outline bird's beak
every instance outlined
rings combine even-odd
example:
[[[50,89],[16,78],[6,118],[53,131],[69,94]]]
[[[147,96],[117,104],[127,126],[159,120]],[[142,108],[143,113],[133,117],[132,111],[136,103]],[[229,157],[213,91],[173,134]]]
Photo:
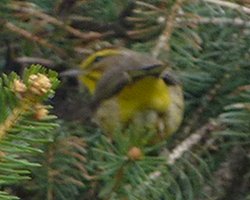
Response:
[[[82,74],[81,70],[77,69],[68,69],[70,70],[66,70],[60,73],[60,77],[76,77]]]

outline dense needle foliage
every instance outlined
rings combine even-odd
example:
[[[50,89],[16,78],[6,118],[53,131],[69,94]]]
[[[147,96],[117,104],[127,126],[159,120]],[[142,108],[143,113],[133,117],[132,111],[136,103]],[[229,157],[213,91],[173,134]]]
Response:
[[[248,0],[118,0],[114,1],[102,0],[83,1],[71,0],[27,0],[23,1],[13,0],[1,0],[0,5],[0,144],[0,199],[51,200],[97,199],[104,200],[195,200],[214,199],[241,200],[250,199],[250,173],[249,168],[250,138],[250,5]],[[55,73],[60,73],[67,69],[75,69],[82,60],[95,51],[107,47],[124,47],[141,52],[147,52],[160,59],[177,74],[182,83],[185,96],[185,115],[181,127],[172,137],[160,144],[145,145],[145,130],[139,130],[135,127],[129,127],[125,134],[118,129],[111,141],[95,124],[86,123],[84,106],[88,101],[89,95],[84,87],[79,85],[77,80],[73,77],[62,76],[60,86]],[[43,74],[49,79],[49,90],[37,96],[28,95],[27,91],[34,91],[32,80],[42,76],[45,81]],[[48,110],[59,117],[56,122],[54,115],[48,115]]]

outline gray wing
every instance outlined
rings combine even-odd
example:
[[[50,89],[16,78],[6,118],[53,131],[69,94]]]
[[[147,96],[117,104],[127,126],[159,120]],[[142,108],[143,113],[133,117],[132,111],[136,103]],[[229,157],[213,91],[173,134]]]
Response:
[[[108,66],[113,66],[106,70],[102,77],[98,82],[93,98],[92,103],[96,107],[102,100],[107,99],[118,93],[124,86],[145,76],[151,75],[155,76],[159,76],[164,69],[164,65],[159,61],[151,57],[151,56],[129,51],[124,51],[122,55],[117,55],[108,57],[103,59],[100,63],[96,63],[96,66],[92,66],[97,68],[102,67],[99,65]]]

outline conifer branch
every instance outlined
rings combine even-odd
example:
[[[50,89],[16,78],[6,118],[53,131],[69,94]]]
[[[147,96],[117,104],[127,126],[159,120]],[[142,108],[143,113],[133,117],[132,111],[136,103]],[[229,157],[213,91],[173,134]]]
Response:
[[[49,79],[49,78],[44,75],[40,74],[36,75],[30,75],[29,80],[29,85],[25,85],[21,80],[15,79],[14,79],[12,84],[13,90],[18,97],[19,97],[20,105],[17,105],[17,106],[2,124],[0,124],[0,141],[7,133],[7,132],[11,130],[18,122],[22,116],[28,112],[31,108],[36,110],[36,118],[39,119],[43,117],[47,114],[47,110],[39,105],[39,109],[37,104],[41,101],[40,97],[48,92],[51,88],[51,83]]]
[[[13,112],[8,117],[1,125],[0,123],[0,140],[4,139],[3,138],[7,133],[18,121],[22,115],[23,114],[27,112],[30,105],[26,101],[22,101],[21,105],[13,110]]]
[[[36,144],[50,141],[49,138],[39,138],[41,134],[45,133],[57,127],[57,124],[47,121],[54,119],[54,116],[48,114],[48,106],[40,104],[46,99],[50,98],[59,82],[57,78],[56,79],[57,74],[44,68],[40,65],[32,65],[31,67],[24,70],[23,79],[22,81],[16,73],[12,73],[8,75],[3,74],[3,78],[0,78],[0,91],[1,89],[0,97],[1,101],[0,116],[1,121],[0,128],[0,163],[2,167],[0,171],[1,177],[0,186],[20,183],[20,181],[30,179],[30,170],[29,172],[30,167],[41,166],[37,163],[28,161],[27,155],[31,156],[41,151]],[[6,194],[6,197],[3,197],[3,200],[12,199],[12,196]],[[0,196],[3,194],[0,190]],[[34,133],[39,133],[38,136]]]
[[[209,122],[197,130],[175,147],[171,152],[167,153],[166,158],[166,164],[170,166],[174,166],[179,159],[183,156],[183,154],[191,150],[195,145],[199,144],[202,139],[213,131],[218,129],[220,128],[219,124],[217,124],[212,121],[210,122]],[[162,174],[162,172],[160,171],[156,171],[149,174],[149,179],[151,180],[155,180],[161,176]]]
[[[217,83],[215,83],[211,89],[207,91],[207,92],[203,97],[203,98],[206,103],[204,103],[198,106],[193,112],[189,120],[188,120],[186,125],[182,128],[183,134],[183,135],[187,135],[192,129],[194,125],[198,122],[200,117],[208,107],[207,105],[217,96],[220,89],[224,86],[223,83],[227,81],[231,78],[231,74],[225,73]]]
[[[46,22],[57,26],[65,30],[73,35],[86,41],[92,40],[94,39],[98,39],[103,35],[101,34],[96,32],[92,32],[84,33],[83,32],[68,25],[64,22],[59,20],[38,10],[31,7],[25,7],[22,2],[21,3],[17,4],[19,3],[12,4],[11,3],[10,8],[20,12],[20,11],[31,15],[37,17]]]

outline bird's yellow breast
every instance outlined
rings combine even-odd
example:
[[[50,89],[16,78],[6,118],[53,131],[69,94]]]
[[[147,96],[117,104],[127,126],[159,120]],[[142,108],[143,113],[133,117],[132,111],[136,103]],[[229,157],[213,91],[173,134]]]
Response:
[[[118,96],[118,100],[120,111],[121,121],[126,122],[133,118],[133,115],[139,112],[146,110],[154,110],[160,112],[165,112],[169,105],[171,100],[170,98],[168,86],[164,82],[163,80],[156,77],[146,77],[133,83],[128,85],[120,92]]]

